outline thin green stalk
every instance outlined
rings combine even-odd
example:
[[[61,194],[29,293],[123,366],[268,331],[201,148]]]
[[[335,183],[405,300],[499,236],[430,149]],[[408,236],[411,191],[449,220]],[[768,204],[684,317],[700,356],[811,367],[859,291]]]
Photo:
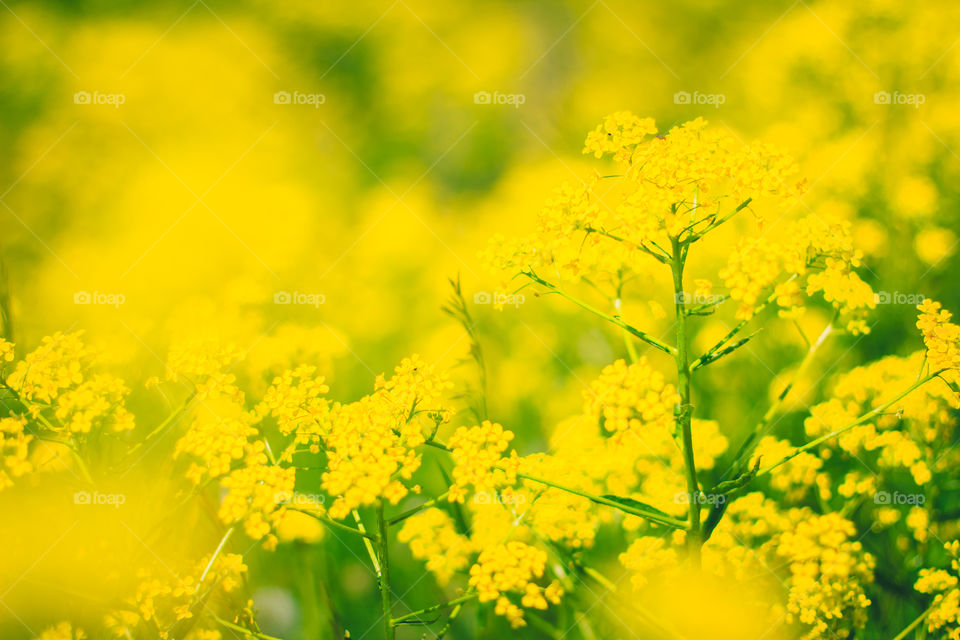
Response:
[[[412,508],[389,520],[388,524],[392,526],[397,524],[415,515],[428,508],[435,506],[440,501],[445,499],[449,493],[449,489],[441,494],[417,506]]]
[[[842,434],[847,431],[866,422],[882,413],[891,406],[902,399],[927,382],[940,375],[942,370],[930,374],[915,383],[892,399],[880,406],[862,415],[854,421],[842,427],[824,435],[798,448],[794,452],[777,462],[758,471],[757,476],[766,474],[804,452],[814,448],[827,441]]]
[[[388,528],[383,501],[381,500],[377,507],[377,513],[379,533],[378,540],[378,552],[380,563],[379,583],[384,622],[384,628],[386,640],[393,640],[395,636],[395,627],[391,617],[392,613],[390,586],[388,540]]]
[[[149,433],[147,434],[145,438],[128,449],[127,454],[127,458],[136,452],[178,419],[185,411],[190,403],[195,398],[195,393],[191,393],[171,414]]]
[[[680,405],[677,420],[681,435],[689,501],[689,519],[687,544],[694,566],[700,566],[701,525],[700,518],[700,494],[693,446],[692,427],[693,406],[692,401],[691,366],[688,355],[687,313],[683,285],[683,272],[686,254],[686,245],[672,237],[673,258],[671,263],[674,287],[676,319],[676,349],[674,353],[678,380],[678,392],[680,396]]]
[[[212,554],[199,579],[194,593],[198,593],[209,572],[228,541],[234,532],[234,528],[232,525],[225,533],[213,554]]]
[[[803,359],[797,368],[791,380],[747,437],[740,449],[731,467],[735,472],[739,472],[747,463],[765,429],[769,426],[775,417],[779,414],[786,399],[796,384],[811,366],[819,349],[833,332],[833,327],[832,323],[825,328],[816,341],[810,345]]]
[[[572,296],[549,282],[542,279],[531,272],[523,272],[527,277],[573,303],[607,321],[621,328],[650,345],[668,354],[674,353],[674,348],[654,337],[630,325],[617,316],[612,316],[596,308],[591,305]]]
[[[242,633],[246,636],[250,636],[259,640],[283,640],[280,638],[253,631],[234,623],[232,623],[214,614],[211,614],[212,618],[218,623],[223,626],[234,631]]]
[[[527,474],[517,472],[517,477],[541,484],[579,496],[600,504],[613,507],[617,509],[670,527],[682,529],[686,528],[686,523],[671,517],[633,508],[623,503],[605,497],[592,494],[570,487]]]
[[[686,243],[691,243],[700,239],[708,233],[725,223],[750,204],[753,198],[749,198],[742,202],[732,211],[721,219],[712,221],[706,228],[699,232],[690,231],[688,237],[683,241]],[[709,219],[705,217],[703,220]]]
[[[653,250],[641,243],[640,244],[633,242],[609,232],[591,227],[588,227],[584,230],[588,233],[596,233],[621,243],[630,245],[646,253],[662,263],[667,264],[669,260],[669,256],[664,253],[659,253]]]
[[[535,476],[518,472],[516,477],[541,484],[585,498],[599,504],[612,507],[629,514],[644,518],[656,523],[680,529],[686,528],[686,522],[658,513],[632,507],[628,504],[614,500],[604,496],[599,496]],[[449,446],[435,440],[429,440],[425,444],[445,451],[450,452]]]
[[[463,604],[458,604],[452,610],[445,624],[437,634],[434,640],[442,640],[450,630],[453,623],[463,608]]]
[[[904,640],[915,628],[919,626],[922,622],[933,610],[938,603],[936,601],[898,634],[892,640]]]
[[[348,532],[365,538],[371,540],[375,540],[375,537],[359,529],[351,527],[326,516],[301,508],[287,506],[288,510],[299,512],[308,515],[330,527]]]
[[[477,597],[477,593],[474,592],[465,594],[455,599],[418,610],[393,619],[394,626],[407,621],[421,618],[422,616],[426,615],[467,602]]]
[[[738,334],[751,322],[752,319],[742,320],[736,325],[718,342],[709,349],[701,356],[691,363],[691,368],[696,369],[703,365],[705,361],[718,352]],[[754,318],[762,310],[777,298],[777,294],[773,291],[754,311]],[[786,281],[787,282],[792,280],[797,276],[793,276]]]
[[[381,569],[378,554],[372,543],[375,542],[379,545],[378,537],[368,534],[361,519],[358,511],[354,508],[352,514],[357,524],[357,528],[361,533],[365,534],[363,541],[366,549],[376,572],[379,577],[381,573]]]

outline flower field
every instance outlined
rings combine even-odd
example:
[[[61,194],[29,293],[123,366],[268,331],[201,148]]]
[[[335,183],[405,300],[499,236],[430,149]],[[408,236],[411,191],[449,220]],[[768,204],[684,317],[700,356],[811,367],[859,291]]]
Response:
[[[700,640],[960,640],[960,237],[960,60],[955,3],[838,2],[417,2],[0,2],[0,141],[0,541],[0,638],[53,640],[245,640],[498,638]]]

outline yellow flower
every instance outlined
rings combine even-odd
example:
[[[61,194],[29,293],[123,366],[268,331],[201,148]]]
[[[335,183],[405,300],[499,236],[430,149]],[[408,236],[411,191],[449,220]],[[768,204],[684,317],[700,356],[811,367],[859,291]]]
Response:
[[[510,595],[520,595],[522,607],[547,609],[547,600],[558,605],[564,591],[555,580],[545,588],[538,585],[535,581],[543,576],[547,558],[546,552],[518,541],[512,542],[484,549],[470,571],[469,585],[477,590],[479,602],[496,601],[495,613],[507,618],[514,629],[525,625],[523,610],[510,599]]]
[[[257,417],[226,398],[209,399],[199,407],[190,428],[177,442],[174,451],[174,457],[189,456],[199,459],[202,464],[191,463],[186,476],[195,484],[201,484],[207,479],[218,478],[229,473],[234,462],[246,459],[247,464],[266,464],[267,458],[263,440],[250,441],[258,436],[258,431],[254,424]]]
[[[242,521],[246,534],[256,540],[266,538],[264,547],[271,550],[276,546],[277,538],[271,532],[278,520],[284,516],[287,509],[284,505],[289,502],[294,493],[296,469],[264,464],[241,467],[233,471],[220,482],[227,492],[221,503],[218,513],[221,520],[228,524]]]
[[[940,303],[928,299],[918,306],[920,313],[916,326],[921,330],[927,351],[926,354],[931,372],[944,371],[943,377],[948,381],[956,385],[960,382],[960,326],[950,322],[952,315],[949,311],[943,309]]]
[[[389,380],[382,375],[376,379],[374,393],[350,404],[333,406],[322,432],[328,459],[328,467],[322,478],[322,486],[335,499],[329,510],[330,517],[341,519],[359,506],[372,504],[383,498],[395,505],[412,489],[405,484],[420,466],[421,456],[417,448],[425,442],[424,421],[431,423],[433,430],[450,418],[442,397],[452,384],[445,373],[437,373],[417,355],[403,360]]]
[[[957,574],[960,570],[960,561],[958,561],[958,552],[960,552],[960,543],[953,541],[944,545],[951,560],[950,566],[952,570],[924,568],[920,570],[918,579],[915,584],[915,589],[920,592],[934,595],[932,610],[926,619],[927,630],[932,634],[939,632],[938,637],[954,638],[960,635],[960,591]]]
[[[513,484],[516,476],[515,465],[506,464],[506,468],[497,468],[504,462],[504,454],[514,436],[512,432],[503,428],[500,424],[484,421],[481,425],[472,427],[459,427],[447,442],[455,464],[453,475],[456,490],[450,492],[449,501],[463,503],[466,489],[472,486],[476,492],[486,494],[488,500],[501,486]]]
[[[604,368],[597,380],[593,381],[584,393],[585,402],[584,413],[598,420],[603,429],[617,436],[629,432],[638,435],[645,431],[660,430],[671,433],[675,426],[675,410],[680,398],[673,385],[665,382],[664,376],[652,368],[644,357],[635,364],[627,365],[624,360],[618,360]]]
[[[440,585],[446,585],[456,572],[466,568],[473,549],[471,542],[467,537],[457,532],[452,518],[446,511],[436,508],[429,508],[407,519],[398,534],[398,540],[409,545],[414,558],[427,561],[427,569],[435,575]]]
[[[256,410],[261,417],[271,416],[275,418],[282,434],[296,433],[295,444],[306,444],[315,453],[320,450],[321,426],[329,410],[328,402],[321,395],[327,393],[329,389],[322,376],[315,376],[316,366],[301,365],[294,369],[285,371],[281,376],[275,377]]]
[[[33,470],[33,465],[29,459],[29,445],[34,437],[25,433],[26,420],[22,418],[5,417],[0,419],[0,490],[13,485],[13,479],[23,476]]]

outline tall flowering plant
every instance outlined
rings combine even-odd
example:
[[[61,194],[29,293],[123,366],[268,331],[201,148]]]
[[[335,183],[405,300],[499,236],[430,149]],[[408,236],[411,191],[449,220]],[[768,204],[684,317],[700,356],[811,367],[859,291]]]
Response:
[[[920,627],[939,637],[960,637],[957,487],[949,482],[960,453],[954,449],[960,400],[960,329],[940,304],[926,299],[918,309],[923,348],[908,356],[889,356],[835,376],[828,395],[811,406],[799,432],[785,439],[773,432],[797,381],[810,372],[827,342],[841,333],[864,334],[876,296],[861,276],[849,224],[816,216],[765,218],[765,207],[781,208],[803,190],[794,161],[769,144],[747,144],[699,119],[659,133],[652,120],[623,112],[611,116],[587,136],[584,152],[612,160],[615,168],[555,192],[527,238],[495,238],[483,255],[505,284],[564,299],[623,336],[624,357],[608,364],[585,388],[581,409],[557,425],[546,451],[519,455],[515,431],[487,417],[484,402],[467,412],[453,374],[415,355],[374,380],[369,394],[349,402],[334,400],[316,364],[302,363],[248,385],[234,372],[245,356],[235,346],[191,341],[172,347],[164,375],[145,382],[181,400],[163,420],[135,419],[126,406],[128,387],[110,374],[79,334],[56,334],[19,359],[14,344],[0,340],[4,416],[0,420],[0,489],[8,490],[46,472],[73,470],[77,481],[93,489],[169,439],[168,467],[181,487],[172,514],[191,504],[219,533],[219,543],[181,567],[135,566],[137,585],[101,605],[96,630],[61,621],[40,633],[43,640],[146,637],[209,640],[232,636],[276,640],[258,624],[244,553],[257,543],[268,553],[287,545],[324,545],[326,530],[362,543],[379,592],[364,623],[390,640],[412,628],[430,627],[437,637],[459,632],[464,608],[473,607],[514,630],[527,626],[551,636],[601,637],[616,622],[594,613],[597,589],[611,596],[613,616],[649,638],[754,637],[851,638],[886,621],[877,601],[907,592],[920,606],[897,640]],[[830,312],[818,337],[810,341],[788,384],[745,433],[711,418],[698,406],[699,375],[717,361],[733,362],[755,338],[754,326],[778,317],[788,326],[815,305]],[[421,563],[444,596],[437,602],[408,607],[397,579],[398,557]],[[660,336],[626,316],[626,296],[641,288],[654,315],[667,315],[655,293],[658,274],[666,284],[674,323]],[[698,252],[715,256],[713,241],[732,228],[747,229],[709,269],[690,277]],[[700,349],[699,322],[731,308],[731,326]],[[479,337],[458,285],[449,311],[465,322],[480,367]],[[425,481],[424,460],[439,464],[443,485]],[[603,556],[614,548],[620,564],[612,569]],[[41,444],[68,456],[39,456]],[[585,288],[604,304],[583,299]],[[346,634],[334,615],[334,635]]]

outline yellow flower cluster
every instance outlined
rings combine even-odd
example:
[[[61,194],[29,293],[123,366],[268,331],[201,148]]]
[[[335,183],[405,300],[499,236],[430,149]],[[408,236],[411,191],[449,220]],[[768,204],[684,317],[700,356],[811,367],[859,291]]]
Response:
[[[585,404],[583,413],[598,420],[603,429],[613,434],[619,444],[627,433],[637,436],[645,430],[672,433],[675,427],[675,410],[680,398],[672,384],[666,383],[663,375],[651,367],[645,358],[641,358],[637,363],[628,365],[621,359],[605,367],[598,378],[590,383],[589,389],[584,392]]]
[[[846,431],[838,437],[823,444],[822,455],[829,455],[828,450],[838,449],[852,457],[875,453],[877,465],[883,469],[907,469],[917,484],[922,485],[931,480],[935,462],[941,470],[953,459],[940,457],[936,452],[949,446],[956,420],[951,410],[956,400],[950,389],[941,381],[934,380],[900,400],[891,411]],[[804,424],[807,436],[816,437],[848,425],[867,412],[884,404],[915,382],[923,360],[923,353],[917,353],[907,358],[891,356],[851,370],[838,378],[830,399],[814,406]]]
[[[518,541],[512,541],[505,544],[487,548],[481,552],[476,563],[471,567],[469,585],[477,590],[479,602],[496,601],[495,614],[506,617],[514,629],[526,625],[523,608],[548,609],[548,603],[559,604],[564,591],[556,580],[544,588],[534,581],[542,577],[545,570],[547,555],[545,551]],[[520,595],[520,606],[510,599],[510,595]]]
[[[284,434],[296,433],[295,444],[307,444],[314,453],[319,452],[321,433],[320,428],[329,410],[328,402],[320,396],[330,391],[322,376],[316,376],[316,367],[308,365],[301,365],[274,378],[271,385],[257,407],[257,413],[262,417],[271,416],[276,419],[279,430]]]
[[[485,421],[480,425],[472,427],[459,427],[447,442],[455,465],[453,472],[454,485],[451,486],[448,496],[449,501],[463,503],[467,493],[467,489],[472,486],[475,492],[486,494],[488,499],[502,486],[513,484],[516,477],[515,465],[508,462],[504,465],[504,454],[514,436],[512,432],[503,428],[501,424]]]
[[[254,424],[256,417],[232,401],[224,399],[211,399],[199,407],[190,428],[176,443],[174,457],[189,455],[202,461],[202,465],[192,461],[185,475],[198,486],[208,479],[219,478],[229,473],[234,461],[245,460],[248,465],[258,465],[266,463],[265,446],[262,440],[250,441],[259,434]]]
[[[801,521],[791,530],[784,531],[779,538],[777,554],[790,563],[791,580],[787,608],[787,620],[811,626],[803,640],[850,636],[850,628],[861,628],[866,623],[866,610],[870,603],[862,585],[872,582],[874,562],[872,556],[863,552],[861,543],[850,539],[856,535],[854,524],[834,512],[824,515],[817,515]]]
[[[861,253],[853,247],[850,224],[845,222],[823,223],[815,214],[787,225],[780,239],[768,233],[739,242],[719,275],[730,290],[730,298],[738,302],[737,319],[750,319],[772,291],[782,315],[795,316],[802,312],[804,294],[809,297],[819,292],[843,316],[848,330],[854,333],[866,333],[865,312],[875,307],[875,295],[870,286],[863,282],[853,269],[860,265]]]
[[[380,375],[376,380],[374,393],[350,404],[333,406],[324,434],[329,466],[322,479],[323,487],[335,499],[329,510],[330,517],[343,518],[358,506],[372,504],[383,497],[394,505],[410,491],[402,480],[409,480],[420,465],[421,455],[416,449],[426,441],[422,416],[427,415],[434,428],[449,418],[449,413],[441,403],[444,392],[452,386],[446,373],[437,373],[417,355],[403,360],[389,380]]]
[[[435,576],[439,584],[446,585],[455,573],[466,568],[473,549],[470,539],[457,531],[453,519],[446,511],[436,508],[429,508],[407,519],[398,534],[398,540],[409,545],[414,558],[427,561],[426,566]]]
[[[284,504],[289,501],[294,492],[296,469],[264,464],[256,464],[238,468],[221,480],[221,485],[228,491],[221,503],[218,514],[225,523],[243,522],[245,532],[253,539],[258,540],[265,537],[264,548],[273,549],[277,543],[277,538],[271,531],[278,521],[283,518],[287,510]]]
[[[819,515],[806,508],[786,509],[760,492],[751,492],[728,504],[725,516],[702,549],[703,571],[729,581],[754,581],[776,571],[776,580],[787,586],[786,617],[788,623],[797,625],[805,640],[848,637],[866,622],[866,610],[870,603],[864,588],[873,580],[873,559],[854,538],[856,532],[853,523],[836,514]],[[683,559],[685,532],[677,531],[668,536],[640,536],[619,558],[628,570],[635,589],[640,590],[652,583],[658,584],[675,579],[685,571]]]
[[[589,500],[568,492],[525,480],[523,484],[526,491],[514,494],[508,493],[500,500],[515,513],[516,519],[526,521],[539,535],[573,549],[593,546],[600,521],[597,505]],[[549,481],[557,482],[565,486],[589,493],[603,493],[603,487],[589,477],[589,459],[585,458],[573,464],[563,456],[537,453],[519,459],[519,471]]]
[[[58,430],[62,429],[74,434],[86,434],[92,431],[107,428],[116,433],[134,429],[134,417],[123,405],[129,391],[123,381],[111,375],[91,372],[91,368],[96,362],[96,354],[83,343],[80,332],[64,334],[59,332],[42,339],[41,345],[18,362],[6,381],[6,385],[15,391],[33,417],[39,417],[46,407],[52,407],[54,415],[60,426],[44,425]],[[1,358],[9,362],[13,356],[13,346],[6,341]]]
[[[220,554],[210,565],[210,557],[204,558],[189,571],[178,577],[165,566],[158,570],[162,577],[149,570],[138,571],[139,583],[131,597],[125,600],[125,607],[112,612],[105,617],[105,625],[116,638],[155,637],[165,640],[172,637],[170,631],[177,622],[194,619],[199,603],[205,603],[201,611],[208,610],[213,601],[211,596],[234,593],[241,585],[247,569],[240,554]],[[209,638],[214,631],[204,629],[204,624],[194,624],[190,638]],[[209,593],[199,591],[202,587],[209,589]]]
[[[596,158],[600,158],[604,155],[613,155],[618,162],[629,162],[631,155],[631,151],[649,136],[657,133],[657,129],[653,118],[639,118],[628,111],[620,111],[610,115],[593,131],[588,134],[584,146],[583,153],[593,153]]]
[[[960,542],[952,541],[944,545],[950,559],[951,572],[944,569],[922,569],[914,586],[918,592],[934,595],[932,609],[926,619],[927,630],[932,634],[952,640],[960,639],[960,589],[958,577],[960,573]]]
[[[15,354],[15,345],[7,340],[0,338],[0,371],[2,371],[5,364],[14,360]]]
[[[131,431],[134,427],[134,415],[124,407],[124,400],[129,391],[124,382],[115,376],[104,374],[96,374],[74,387],[64,391],[57,398],[54,414],[59,422],[70,432],[84,434],[107,427],[116,432]]]
[[[949,311],[943,309],[941,303],[926,299],[918,308],[921,312],[916,326],[921,330],[927,351],[927,357],[931,371],[944,371],[943,378],[955,385],[960,384],[960,326],[950,322],[952,315]],[[960,404],[960,391],[957,391],[957,403]]]
[[[166,376],[168,380],[179,380],[192,386],[198,396],[202,398],[222,395],[242,403],[243,394],[236,385],[236,375],[231,371],[243,357],[243,353],[233,344],[224,345],[216,341],[191,341],[177,342],[171,347],[166,364]]]
[[[85,632],[79,628],[75,628],[68,622],[62,622],[54,626],[43,631],[40,635],[35,637],[35,640],[86,640],[87,636]]]
[[[24,432],[26,421],[22,418],[6,417],[0,419],[0,490],[13,486],[13,480],[33,471],[33,465],[29,459],[29,445],[34,437]]]
[[[617,286],[631,273],[648,274],[663,256],[663,247],[670,247],[669,237],[691,237],[707,231],[753,199],[766,195],[793,195],[800,189],[796,183],[797,165],[787,154],[767,144],[745,145],[728,132],[708,127],[704,120],[698,119],[673,128],[659,136],[652,118],[640,118],[628,112],[618,112],[605,119],[586,139],[584,152],[597,156],[611,155],[624,167],[623,174],[603,178],[612,181],[610,188],[597,189],[598,177],[577,186],[566,184],[559,188],[540,213],[536,232],[528,238],[509,240],[497,235],[483,255],[483,260],[507,279],[520,273],[532,273],[543,267],[573,280],[584,278],[595,284]]]
[[[25,356],[17,365],[6,381],[7,385],[17,391],[20,397],[29,402],[39,404],[52,404],[62,391],[81,384],[84,380],[84,373],[93,359],[93,353],[83,344],[80,332],[66,334],[59,332],[42,339],[40,346]]]
[[[40,346],[20,360],[9,375],[0,382],[35,423],[29,429],[80,447],[89,434],[126,432],[134,429],[134,416],[124,405],[129,391],[123,381],[114,376],[92,370],[97,362],[96,353],[84,345],[80,333],[58,333],[43,338]],[[28,461],[28,449],[33,436],[26,434],[26,415],[4,418],[0,434],[0,452],[3,458],[0,468],[0,488],[10,486],[13,478],[28,472],[35,466]],[[15,348],[11,342],[0,341],[0,365],[13,361]]]

